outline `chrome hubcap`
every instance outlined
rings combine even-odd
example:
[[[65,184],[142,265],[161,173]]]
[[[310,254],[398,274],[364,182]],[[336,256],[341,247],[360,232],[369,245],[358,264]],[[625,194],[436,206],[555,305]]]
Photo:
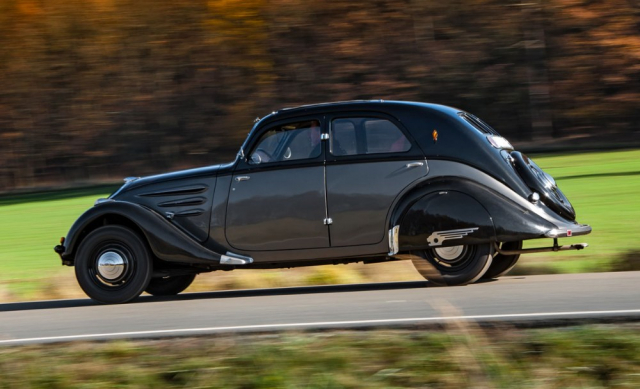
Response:
[[[113,251],[107,251],[102,253],[98,259],[97,268],[98,274],[104,281],[111,282],[117,282],[122,277],[126,270],[127,264],[126,257],[120,253]]]
[[[441,247],[437,248],[434,250],[436,254],[440,259],[449,261],[457,259],[463,253],[464,249],[464,245],[457,245],[459,246]]]

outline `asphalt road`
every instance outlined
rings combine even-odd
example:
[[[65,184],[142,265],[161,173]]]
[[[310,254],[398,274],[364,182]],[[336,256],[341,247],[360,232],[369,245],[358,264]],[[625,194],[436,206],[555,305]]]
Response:
[[[99,305],[87,299],[0,304],[0,345],[146,337],[151,338],[231,332],[265,332],[269,331],[364,327],[396,327],[436,325],[453,320],[473,321],[485,323],[506,321],[510,323],[532,325],[536,323],[577,322],[588,320],[640,320],[640,272],[509,277],[462,287],[435,287],[426,282],[406,282],[195,293],[189,293],[170,298],[142,297],[132,303],[121,305]]]

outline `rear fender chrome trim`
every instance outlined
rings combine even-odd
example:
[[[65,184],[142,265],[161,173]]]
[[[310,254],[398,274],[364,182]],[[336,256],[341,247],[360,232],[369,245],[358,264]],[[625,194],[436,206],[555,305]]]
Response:
[[[225,253],[227,254],[221,256],[220,263],[222,265],[245,265],[253,263],[253,258],[230,252]]]
[[[399,251],[399,230],[400,226],[396,224],[396,226],[389,230],[389,251],[388,256],[392,256],[398,253]]]

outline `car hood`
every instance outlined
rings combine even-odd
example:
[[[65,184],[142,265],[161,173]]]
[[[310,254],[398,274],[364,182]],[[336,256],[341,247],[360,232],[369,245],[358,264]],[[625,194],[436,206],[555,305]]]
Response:
[[[110,196],[110,198],[114,198],[123,192],[149,185],[198,177],[212,176],[216,176],[222,173],[230,172],[236,162],[230,162],[232,163],[221,164],[191,169],[183,170],[150,176],[135,178],[127,178],[125,183],[123,186]]]

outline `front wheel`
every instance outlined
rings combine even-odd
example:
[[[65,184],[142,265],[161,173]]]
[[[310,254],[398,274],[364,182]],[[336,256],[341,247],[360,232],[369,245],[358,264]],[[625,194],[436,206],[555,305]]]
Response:
[[[161,278],[152,278],[149,284],[145,290],[148,293],[155,296],[167,296],[176,295],[189,287],[195,278],[195,274],[171,276]]]
[[[75,260],[75,271],[78,282],[85,293],[91,298],[102,303],[113,304],[129,302],[139,296],[149,283],[152,271],[152,264],[147,246],[142,238],[133,231],[125,227],[113,225],[99,228],[90,233],[80,244]]]
[[[412,261],[416,269],[424,278],[437,285],[447,285],[452,286],[472,283],[481,278],[486,271],[491,266],[493,250],[491,244],[468,245],[464,245],[434,248],[413,252]]]

